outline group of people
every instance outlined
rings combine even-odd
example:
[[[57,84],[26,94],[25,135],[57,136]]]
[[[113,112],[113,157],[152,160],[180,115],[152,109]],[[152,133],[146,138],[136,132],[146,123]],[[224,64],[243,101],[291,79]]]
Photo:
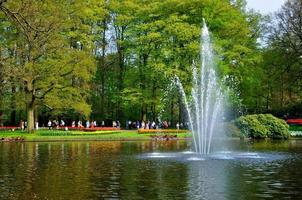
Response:
[[[20,124],[21,130],[25,130],[27,127],[27,121],[25,121],[21,120]]]
[[[126,129],[163,129],[169,129],[167,128],[171,127],[171,122],[169,121],[158,122],[152,121],[153,122],[149,121],[133,121],[127,120],[126,123]],[[183,123],[176,122],[176,128],[179,129],[185,128],[184,127]]]
[[[87,120],[85,124],[80,120],[79,121],[75,122],[77,121],[72,121],[71,126],[73,128],[77,127],[82,128],[91,128],[96,127],[98,126],[96,121],[91,121]],[[60,120],[60,122],[56,120],[51,121],[50,119],[47,124],[47,127],[50,129],[62,127],[67,127],[64,120]],[[105,122],[103,120],[101,123],[101,127],[103,127],[105,126]]]
[[[116,128],[120,128],[121,126],[120,122],[118,121],[113,121],[112,123],[112,127]]]
[[[20,122],[20,126],[22,131],[27,129],[27,121],[25,121],[21,120]],[[39,128],[39,123],[37,122],[35,122],[35,129],[38,130]]]
[[[57,128],[61,126],[64,127],[65,126],[65,122],[66,121],[62,120],[60,122],[57,120],[52,120],[54,121],[49,120],[47,124],[47,126],[50,130],[51,129]]]
[[[91,121],[87,120],[85,123],[85,124],[80,120],[78,121],[72,121],[71,126],[73,128],[77,127],[82,128],[91,128],[98,127],[97,121]],[[65,127],[66,126],[64,120],[61,120],[60,122],[56,120],[50,121],[52,120],[49,120],[47,125],[49,129],[57,128],[61,127]],[[112,127],[119,128],[121,127],[121,125],[119,121],[112,121]],[[101,127],[105,127],[105,121],[101,121],[100,126]]]
[[[97,126],[97,122],[95,121],[91,121],[87,120],[85,126],[87,128],[92,128]],[[84,128],[84,126],[81,120],[80,119],[77,123],[77,127],[76,124],[76,121],[72,121],[71,127],[74,127],[72,128],[76,127]]]
[[[164,122],[158,121],[159,122],[151,121],[135,121],[127,120],[125,126],[126,124],[126,129],[130,130],[131,129],[167,129],[172,126],[170,121],[162,121]],[[77,127],[82,128],[91,128],[98,127],[98,125],[96,121],[92,121],[86,120],[85,124],[80,120],[78,121],[72,121],[71,126],[73,128]],[[64,127],[65,129],[69,129],[68,128],[64,120],[63,119],[61,120],[49,120],[47,124],[47,126],[49,130],[53,129],[57,129],[60,127]],[[121,123],[117,120],[118,121],[112,121],[112,127],[116,128],[120,128],[121,127]],[[22,130],[25,130],[27,127],[27,122],[21,120],[21,121],[20,125]],[[181,123],[177,122],[175,126],[176,126],[177,129],[183,129],[184,127],[183,123]],[[105,127],[105,121],[101,121],[100,126],[101,127]],[[35,128],[39,130],[39,124],[37,121],[35,124]]]

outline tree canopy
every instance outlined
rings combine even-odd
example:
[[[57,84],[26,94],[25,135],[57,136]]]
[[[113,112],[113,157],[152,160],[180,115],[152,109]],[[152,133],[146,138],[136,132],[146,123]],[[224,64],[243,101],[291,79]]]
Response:
[[[215,50],[219,76],[226,77],[226,85],[233,87],[235,91],[228,106],[237,111],[237,108],[249,113],[272,112],[284,113],[290,107],[301,105],[301,29],[301,0],[287,1],[281,10],[271,19],[247,9],[245,0],[154,0],[150,1],[134,0],[45,0],[41,1],[21,0],[0,0],[0,84],[0,124],[16,124],[21,120],[27,120],[32,131],[35,120],[45,124],[48,119],[60,118],[68,121],[81,119],[106,120],[119,120],[123,123],[127,120],[149,120],[166,119],[174,123],[185,120],[181,97],[170,84],[174,75],[178,75],[184,84],[186,92],[190,91],[192,78],[191,69],[194,60],[198,62],[200,53],[200,31],[204,18],[209,27]],[[262,35],[268,36],[268,44],[264,47],[258,42]],[[270,31],[264,35],[265,29]],[[233,117],[239,114],[234,112]]]

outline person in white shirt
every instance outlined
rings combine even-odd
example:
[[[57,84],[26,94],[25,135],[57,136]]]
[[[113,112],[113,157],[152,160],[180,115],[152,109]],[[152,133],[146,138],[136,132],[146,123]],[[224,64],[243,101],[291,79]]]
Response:
[[[146,122],[142,121],[141,126],[142,129],[145,129],[145,123]]]
[[[47,125],[49,129],[50,130],[52,126],[52,124],[51,120],[49,120]]]
[[[35,129],[38,130],[39,128],[39,123],[37,122],[35,122]]]

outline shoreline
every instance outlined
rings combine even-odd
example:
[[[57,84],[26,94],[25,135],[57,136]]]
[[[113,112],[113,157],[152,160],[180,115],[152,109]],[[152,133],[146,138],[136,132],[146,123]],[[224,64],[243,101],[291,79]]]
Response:
[[[125,130],[120,131],[103,131],[92,133],[73,131],[66,132],[64,131],[38,131],[35,133],[30,134],[28,133],[18,131],[16,132],[0,132],[0,143],[7,142],[53,142],[86,141],[163,141],[182,140],[186,140],[190,139],[191,133],[166,133],[162,134],[149,133],[143,134],[139,133],[135,130],[131,131]]]
[[[22,138],[19,140],[14,140],[17,138],[4,138],[7,140],[2,140],[1,140],[3,137],[0,138],[0,144],[3,143],[16,143],[37,142],[129,142],[146,141],[150,142],[152,141],[157,142],[161,142],[182,141],[188,141],[192,140],[192,137],[179,137],[167,139],[155,139],[151,137],[141,137],[134,138],[136,137],[130,138],[132,137],[118,138],[109,138],[95,137],[91,137],[79,136],[81,137],[65,136],[63,137],[59,136],[47,137],[43,136],[39,136],[36,138]],[[292,137],[287,140],[273,140],[267,139],[268,140],[278,142],[294,140],[302,140],[302,137]],[[266,140],[266,139],[262,140],[246,138],[242,141],[262,141]],[[235,137],[231,137],[230,140],[242,140],[242,139]],[[10,139],[12,140],[8,140],[6,139]]]
[[[167,133],[143,133],[145,134],[140,133],[136,130],[105,131],[100,131],[92,133],[73,131],[66,132],[64,131],[55,131],[41,130],[31,134],[24,132],[18,131],[0,132],[0,143],[8,143],[31,142],[70,142],[74,141],[78,142],[82,141],[85,142],[102,141],[106,142],[115,141],[127,141],[131,142],[140,141],[149,141],[164,142],[171,141],[192,140],[192,134],[188,132],[186,133],[179,133],[175,132]],[[233,140],[257,141],[257,139],[234,137],[228,137],[228,139]],[[302,137],[292,136],[287,140],[298,140],[302,139]],[[272,139],[266,138],[265,140],[270,140]],[[279,140],[271,140],[274,141],[281,141]]]
[[[0,141],[0,143],[17,143],[36,142],[121,142],[126,141],[128,142],[145,141],[164,142],[177,141],[191,140],[193,138],[177,138],[166,140],[156,140],[152,138],[122,138],[118,139],[102,138],[93,138],[95,139],[89,138],[73,138],[65,139],[67,138],[62,139],[54,138],[52,139],[47,138],[43,139],[37,139],[25,140],[27,139],[22,140],[2,141]]]

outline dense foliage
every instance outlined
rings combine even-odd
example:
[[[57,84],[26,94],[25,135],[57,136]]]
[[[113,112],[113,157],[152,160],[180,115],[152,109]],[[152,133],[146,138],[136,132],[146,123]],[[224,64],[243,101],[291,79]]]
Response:
[[[301,101],[302,97],[301,89],[302,83],[302,29],[301,31],[302,23],[302,0],[287,0],[281,9],[266,21],[263,31],[264,37],[266,44],[262,51],[262,61],[259,66],[259,76],[258,78],[261,82],[255,94],[257,101],[256,107],[255,108],[256,112],[271,112],[279,116],[294,117],[301,117],[302,105]]]
[[[285,121],[281,119],[277,118],[270,114],[259,114],[257,115],[248,115],[239,117],[235,122],[236,126],[240,129],[243,136],[248,137],[259,139],[262,138],[285,139],[288,139],[290,135],[289,131],[289,127]]]
[[[228,107],[235,111],[230,117],[234,118],[239,114],[238,110],[250,113],[265,112],[275,112],[281,115],[287,112],[289,108],[301,106],[301,68],[301,46],[292,46],[292,41],[300,41],[301,32],[295,29],[302,20],[298,9],[302,4],[300,0],[288,1],[273,21],[278,23],[263,23],[266,18],[257,13],[246,9],[244,0],[154,0],[150,1],[134,0],[47,0],[40,1],[23,0],[0,0],[0,124],[18,124],[20,120],[27,120],[31,131],[35,120],[45,125],[48,119],[64,119],[68,124],[72,120],[119,120],[123,126],[126,120],[155,120],[159,119],[171,121],[172,125],[178,122],[184,122],[184,114],[181,98],[176,89],[170,83],[175,74],[179,76],[185,87],[186,92],[190,91],[192,77],[191,68],[193,60],[198,61],[200,30],[204,18],[209,27],[217,56],[218,69],[220,77],[227,77],[226,85],[233,87],[237,92],[230,96],[231,101]],[[258,41],[268,24],[274,26],[269,28],[270,32],[264,35],[269,37],[266,48],[261,49]]]

